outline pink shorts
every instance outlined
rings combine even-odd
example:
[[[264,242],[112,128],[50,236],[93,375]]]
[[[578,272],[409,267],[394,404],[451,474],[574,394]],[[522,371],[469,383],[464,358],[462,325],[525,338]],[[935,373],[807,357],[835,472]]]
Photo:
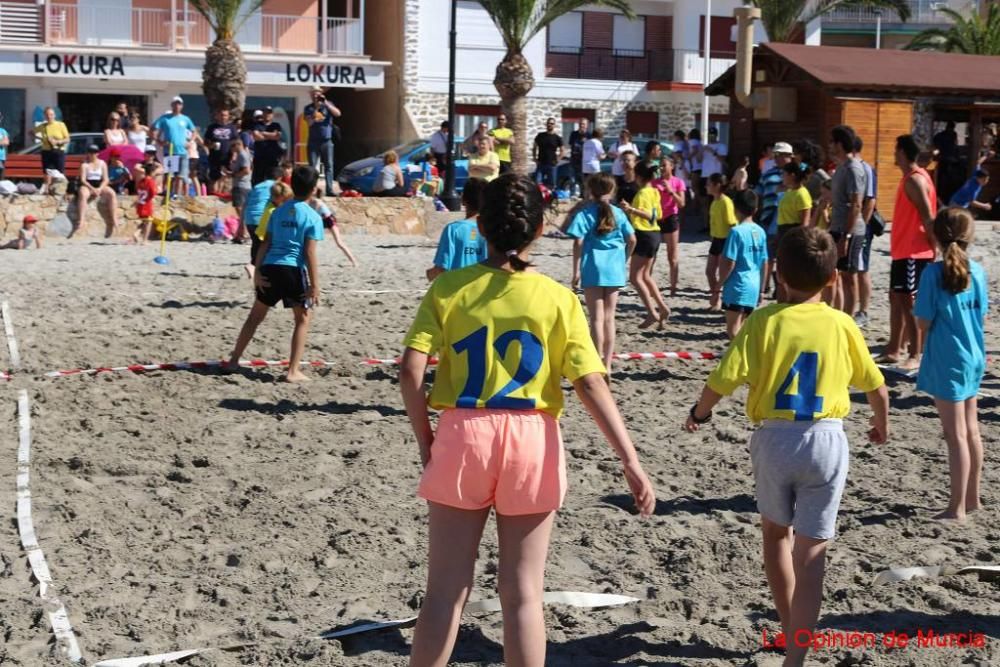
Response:
[[[567,487],[563,444],[557,420],[547,413],[536,411],[458,408],[445,410],[441,415],[431,451],[431,458],[420,480],[418,496],[432,502],[462,509],[475,510],[494,507],[500,515],[522,515],[551,512],[561,507]]]

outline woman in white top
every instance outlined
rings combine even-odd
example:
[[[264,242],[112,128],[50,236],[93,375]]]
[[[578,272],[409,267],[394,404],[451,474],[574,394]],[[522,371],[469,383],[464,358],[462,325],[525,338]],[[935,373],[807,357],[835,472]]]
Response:
[[[595,128],[592,133],[592,137],[584,142],[582,149],[582,172],[584,175],[584,188],[586,191],[587,185],[587,181],[592,174],[600,173],[601,169],[600,161],[605,157],[602,140],[604,135],[603,130],[599,128]]]
[[[726,145],[718,140],[718,129],[712,126],[708,133],[708,142],[702,148],[702,173],[705,178],[709,177],[712,173],[719,173],[726,174],[726,158],[728,154],[728,149]]]
[[[98,157],[99,149],[95,144],[88,147],[86,156],[80,167],[80,182],[76,197],[77,207],[77,218],[70,234],[70,238],[78,233],[86,234],[87,224],[86,216],[88,203],[93,199],[97,199],[105,204],[110,213],[110,219],[105,216],[106,231],[105,238],[111,237],[115,228],[119,225],[116,196],[114,191],[109,185],[108,167],[106,163]]]
[[[621,160],[622,153],[631,152],[639,156],[639,151],[636,145],[632,141],[632,135],[628,129],[623,129],[620,134],[618,140],[610,149],[607,154],[614,159],[612,167],[612,174],[617,177],[624,176],[624,169]]]
[[[112,112],[108,117],[106,127],[104,134],[105,143],[107,147],[128,145],[128,138],[126,132],[121,126],[121,116],[116,112]]]
[[[398,163],[398,156],[395,151],[389,150],[384,155],[384,165],[381,171],[376,177],[374,186],[375,194],[379,196],[405,196],[404,177],[402,171]]]
[[[149,134],[149,128],[141,124],[139,115],[133,111],[129,116],[126,130],[128,143],[134,146],[144,153],[147,145]]]

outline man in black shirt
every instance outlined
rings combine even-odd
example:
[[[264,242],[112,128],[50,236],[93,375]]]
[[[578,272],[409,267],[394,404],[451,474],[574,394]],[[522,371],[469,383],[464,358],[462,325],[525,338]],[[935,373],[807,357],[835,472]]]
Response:
[[[557,186],[557,165],[564,152],[562,138],[556,131],[556,121],[551,117],[546,120],[546,131],[538,133],[534,139],[533,150],[533,158],[536,163],[536,172],[535,177],[537,183],[547,182],[549,187],[554,190]]]
[[[583,189],[584,177],[582,167],[583,146],[586,141],[593,138],[589,126],[589,119],[582,117],[579,121],[578,128],[571,133],[569,140],[569,144],[571,152],[571,162],[573,169],[574,179]]]
[[[208,148],[209,178],[208,189],[210,193],[215,191],[218,181],[223,178],[222,169],[228,162],[231,141],[238,137],[238,131],[235,125],[230,122],[230,112],[226,108],[216,112],[215,121],[206,128],[205,143]]]
[[[282,146],[282,132],[280,124],[273,120],[273,107],[267,106],[262,109],[263,114],[261,121],[257,123],[253,131],[254,145],[252,176],[252,184],[255,185],[267,179],[269,173],[278,166],[284,155],[284,150]]]

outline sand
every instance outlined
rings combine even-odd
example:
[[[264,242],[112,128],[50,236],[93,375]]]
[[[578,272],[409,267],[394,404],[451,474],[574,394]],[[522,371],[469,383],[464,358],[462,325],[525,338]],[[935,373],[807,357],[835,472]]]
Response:
[[[60,595],[68,610],[86,660],[253,642],[259,646],[193,659],[194,665],[404,665],[412,629],[371,633],[344,642],[308,640],[317,633],[360,620],[414,615],[425,583],[426,507],[413,495],[420,467],[392,369],[360,367],[364,356],[393,357],[415,310],[434,250],[430,238],[347,236],[363,266],[352,271],[332,243],[321,245],[323,300],[309,338],[307,358],[338,362],[304,387],[282,384],[279,369],[224,376],[213,372],[163,372],[41,379],[51,369],[225,356],[253,298],[242,270],[246,247],[171,243],[166,268],[151,262],[157,249],[52,240],[43,251],[0,252],[1,291],[10,303],[25,369],[0,389],[3,462],[0,543],[0,664],[54,665],[50,631],[18,541],[14,517],[17,388],[27,388],[32,399],[34,521]],[[765,665],[776,658],[761,649],[761,633],[778,631],[763,574],[748,451],[751,426],[741,412],[743,392],[722,404],[712,425],[695,435],[680,429],[712,362],[646,361],[618,364],[613,389],[660,498],[655,517],[642,521],[634,514],[615,458],[574,398],[563,420],[571,487],[552,541],[547,589],[621,593],[641,598],[639,604],[604,610],[549,608],[549,665]],[[934,406],[909,380],[891,376],[893,442],[881,448],[863,442],[867,409],[860,394],[846,426],[853,448],[852,468],[840,516],[840,539],[831,545],[821,629],[885,632],[985,632],[986,648],[833,649],[813,653],[815,664],[940,665],[1000,663],[1000,588],[972,577],[914,581],[870,590],[874,573],[895,566],[1000,562],[999,472],[1000,368],[994,362],[984,383],[981,416],[987,452],[983,511],[961,527],[928,520],[947,502],[946,452]],[[635,294],[625,295],[619,314],[620,351],[722,351],[725,344],[721,317],[708,313],[703,270],[707,242],[695,236],[683,245],[682,288],[667,332],[640,331],[641,312]],[[456,666],[502,664],[500,615],[466,616],[454,657]],[[264,325],[246,356],[284,358],[291,331],[290,315],[278,309]],[[542,239],[534,254],[540,270],[568,282],[572,248],[566,240]],[[492,522],[480,551],[473,599],[495,597],[497,549]],[[1000,235],[984,225],[974,252],[994,279],[990,293],[996,304]],[[887,300],[879,290],[866,336],[876,349],[887,334]],[[887,285],[887,236],[875,250],[875,284]],[[1000,332],[989,326],[988,349],[1000,350]],[[356,290],[404,290],[378,295]]]

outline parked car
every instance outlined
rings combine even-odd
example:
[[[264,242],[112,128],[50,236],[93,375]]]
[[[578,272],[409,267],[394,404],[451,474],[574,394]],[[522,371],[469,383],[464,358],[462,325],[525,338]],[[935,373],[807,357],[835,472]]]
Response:
[[[85,155],[90,145],[97,145],[99,149],[105,148],[105,141],[103,133],[88,132],[84,133],[70,133],[70,142],[67,149],[67,155]],[[35,143],[18,151],[15,154],[33,155],[41,153],[41,143]]]
[[[384,152],[374,156],[355,161],[343,167],[337,176],[337,180],[341,187],[353,189],[365,195],[374,194],[374,185],[384,165]],[[421,180],[424,162],[430,152],[430,140],[415,140],[390,149],[396,152],[399,158],[399,165],[404,175],[404,185],[408,191],[412,181]],[[455,137],[455,190],[461,192],[468,177],[468,161],[461,152],[461,145],[463,138]]]

